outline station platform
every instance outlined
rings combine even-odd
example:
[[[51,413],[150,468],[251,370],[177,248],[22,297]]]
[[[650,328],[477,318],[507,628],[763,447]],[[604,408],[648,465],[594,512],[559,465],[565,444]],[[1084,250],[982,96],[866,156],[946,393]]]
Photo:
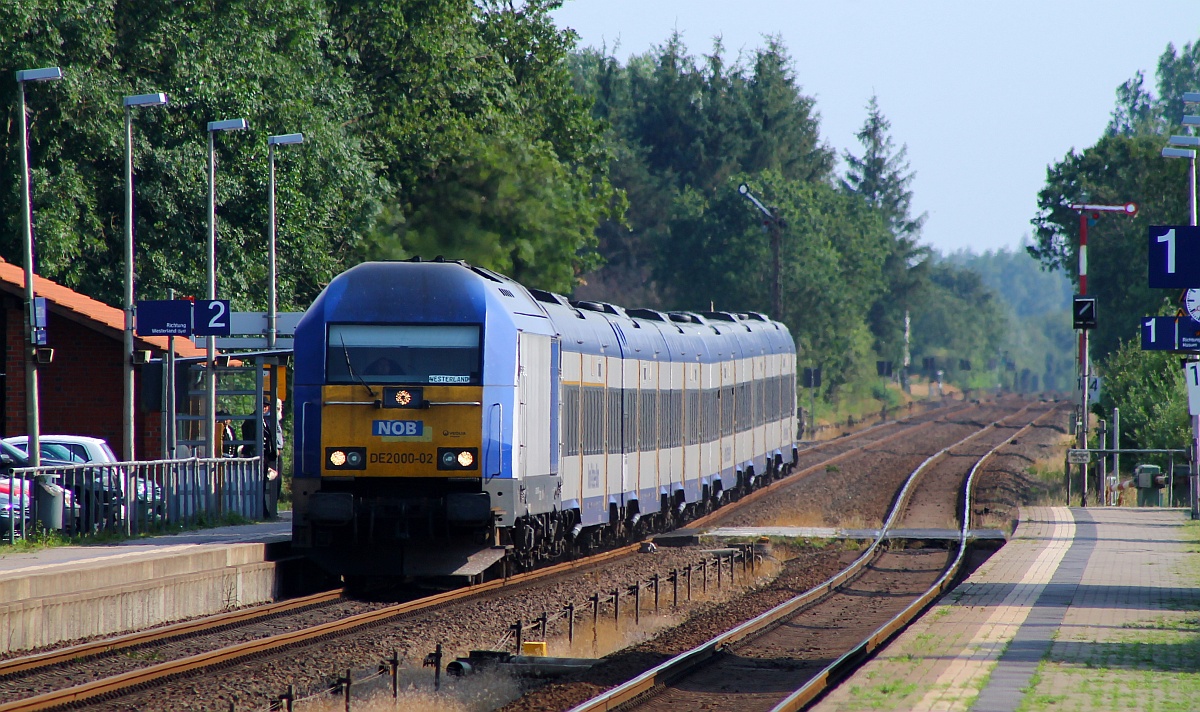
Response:
[[[0,552],[0,655],[93,636],[120,633],[274,600],[284,593],[280,565],[290,558],[291,512],[283,512],[278,520],[252,524],[205,529],[103,545],[53,547],[27,552]]]
[[[1200,694],[1200,525],[1190,521],[1186,510],[1168,509],[1034,507],[1021,509],[1019,526],[1010,542],[815,706],[814,710],[972,710],[976,711],[1196,709]]]

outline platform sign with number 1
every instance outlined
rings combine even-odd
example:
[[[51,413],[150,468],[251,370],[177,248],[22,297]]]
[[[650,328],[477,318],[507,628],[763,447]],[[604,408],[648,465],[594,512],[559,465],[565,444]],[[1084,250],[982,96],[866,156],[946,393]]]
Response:
[[[1188,395],[1189,415],[1200,415],[1200,362],[1196,361],[1192,361],[1185,364],[1185,377]]]
[[[196,300],[195,304],[193,334],[200,336],[229,336],[231,332],[230,319],[230,300]]]
[[[1151,288],[1170,288],[1186,289],[1200,286],[1200,228],[1193,226],[1153,226],[1149,228],[1148,283]]]

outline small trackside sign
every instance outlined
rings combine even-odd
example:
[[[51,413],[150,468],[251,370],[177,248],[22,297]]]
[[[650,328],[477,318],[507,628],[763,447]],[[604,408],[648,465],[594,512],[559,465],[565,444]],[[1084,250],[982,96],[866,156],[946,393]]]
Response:
[[[1067,454],[1068,464],[1089,464],[1092,460],[1092,454],[1089,450],[1081,449],[1070,449]]]

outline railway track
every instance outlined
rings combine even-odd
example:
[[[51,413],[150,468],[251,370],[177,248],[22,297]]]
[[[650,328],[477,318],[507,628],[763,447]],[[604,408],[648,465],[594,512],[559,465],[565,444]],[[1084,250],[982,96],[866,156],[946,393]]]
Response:
[[[571,712],[596,712],[600,710],[771,710],[777,712],[802,709],[900,630],[951,585],[964,558],[970,517],[962,517],[956,548],[887,551],[882,545],[887,531],[902,521],[921,520],[923,515],[913,512],[913,495],[926,483],[944,489],[947,478],[956,478],[962,495],[959,512],[970,513],[970,491],[979,468],[998,450],[1056,411],[1050,407],[1019,428],[991,425],[934,454],[913,471],[899,494],[879,536],[855,562],[821,585],[723,633],[574,708]],[[1028,407],[1004,420],[1020,419]]]
[[[505,588],[516,587],[593,567],[629,555],[637,548],[635,544],[583,559],[398,605],[389,606],[321,624],[150,664],[160,656],[158,645],[266,619],[328,603],[340,597],[337,592],[211,618],[162,629],[0,663],[0,694],[9,701],[0,706],[0,710],[41,710],[118,697],[131,689],[142,689],[167,679],[228,665],[317,640],[345,634],[353,630],[487,596]],[[973,405],[965,404],[924,413],[911,419],[880,424],[839,440],[824,442],[802,451],[799,471],[718,511],[725,512],[746,506],[777,488],[851,455],[862,447],[876,445],[914,434]],[[123,652],[136,651],[135,657],[147,663],[139,668],[66,687],[61,681],[88,679],[87,663]],[[8,684],[19,680],[36,681],[21,691]],[[57,680],[59,689],[47,689],[55,686],[49,680]],[[696,522],[701,526],[710,516]]]

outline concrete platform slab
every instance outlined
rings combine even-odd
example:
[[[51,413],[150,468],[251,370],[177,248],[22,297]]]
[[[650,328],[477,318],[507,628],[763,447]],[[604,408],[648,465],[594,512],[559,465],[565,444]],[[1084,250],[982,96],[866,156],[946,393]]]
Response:
[[[816,710],[976,710],[980,711],[1193,709],[1200,690],[1200,621],[1194,612],[1200,608],[1200,524],[1191,523],[1183,510],[1112,508],[1075,509],[1041,507],[1024,509],[1014,538],[889,645],[817,705]]]
[[[183,533],[100,546],[59,547],[0,556],[0,653],[26,650],[92,636],[126,632],[275,599],[281,591],[277,563],[289,554],[290,516],[277,521]]]

